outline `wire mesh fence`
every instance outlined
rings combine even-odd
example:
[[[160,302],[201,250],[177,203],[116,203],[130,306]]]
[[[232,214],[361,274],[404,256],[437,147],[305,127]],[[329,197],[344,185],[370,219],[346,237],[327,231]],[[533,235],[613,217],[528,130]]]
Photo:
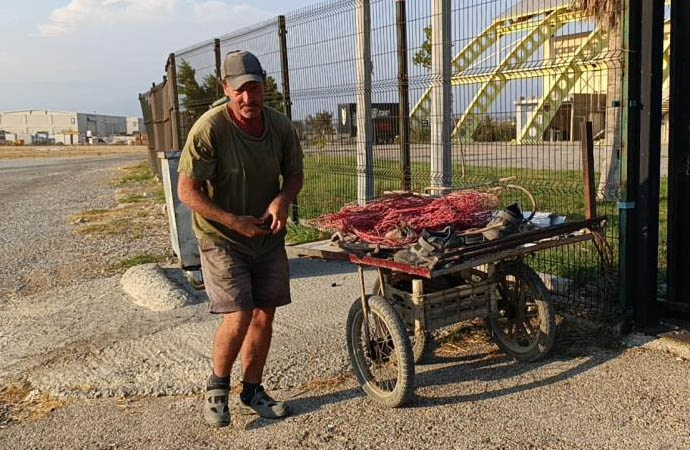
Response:
[[[446,75],[433,68],[434,23],[439,24],[437,7],[444,1],[339,0],[312,6],[176,52],[177,79],[183,140],[194,121],[223,95],[218,79],[221,60],[229,50],[249,50],[258,56],[267,73],[266,104],[290,114],[305,153],[305,186],[299,198],[299,217],[307,220],[362,199],[361,180],[370,174],[373,182],[371,196],[378,197],[386,191],[405,189],[422,191],[434,184],[435,156],[445,151],[450,157],[442,164],[448,188],[464,189],[510,177],[536,195],[539,210],[576,220],[584,218],[583,176],[580,125],[591,121],[593,130],[598,213],[609,218],[605,233],[614,255],[613,265],[606,265],[593,243],[581,243],[542,252],[529,261],[572,311],[614,316],[621,313],[616,284],[618,268],[618,202],[621,198],[620,159],[624,129],[624,61],[625,11],[618,9],[605,16],[595,16],[570,0],[451,0],[447,13],[451,28],[440,44],[450,47],[450,69]],[[370,127],[371,160],[362,165],[363,132],[359,131],[358,98],[364,90],[371,104]],[[370,86],[362,83],[361,59],[363,3],[368,7],[367,25],[370,57]],[[434,92],[444,87],[450,91],[450,107],[444,111],[433,106]],[[434,139],[435,126],[450,120],[447,141]],[[504,206],[514,201],[529,205],[520,195],[506,195],[501,199]],[[281,53],[281,36],[286,40]]]
[[[659,230],[658,253],[658,294],[660,298],[666,297],[667,293],[666,277],[667,272],[668,197],[669,151],[669,128],[670,94],[671,28],[670,22],[672,5],[667,3],[664,12],[664,32],[663,47],[662,106],[660,180],[659,205]]]
[[[175,57],[177,73],[176,77],[179,107],[180,111],[180,133],[182,137],[186,137],[193,124],[204,112],[208,110],[210,105],[222,95],[216,69],[216,53],[214,40],[211,39],[175,53]]]
[[[264,100],[265,104],[284,113],[285,111],[281,70],[278,21],[274,19],[255,26],[250,29],[246,29],[219,37],[221,60],[230,51],[249,51],[258,57],[261,62],[262,67],[266,72],[266,84]]]
[[[584,219],[583,171],[581,153],[580,123],[591,121],[595,140],[594,166],[598,183],[598,213],[610,217],[605,233],[615,252],[618,239],[618,205],[621,191],[618,162],[621,148],[621,108],[623,97],[622,11],[613,12],[619,19],[614,26],[577,9],[571,1],[564,0],[511,2],[499,1],[453,2],[453,129],[452,136],[453,184],[460,186],[502,177],[516,177],[516,182],[530,190],[538,200],[539,210],[566,216],[570,220]],[[570,305],[575,305],[574,312],[619,313],[617,294],[617,261],[610,267],[605,267],[596,247],[588,242],[540,252],[530,263],[550,281],[552,290],[563,295]]]

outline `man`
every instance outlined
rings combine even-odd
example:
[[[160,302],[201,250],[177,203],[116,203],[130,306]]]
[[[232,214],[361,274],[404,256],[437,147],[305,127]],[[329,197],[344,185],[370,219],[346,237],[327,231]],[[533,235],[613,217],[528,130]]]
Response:
[[[222,314],[223,319],[215,334],[212,356],[212,369],[205,396],[203,417],[211,426],[227,426],[230,422],[228,399],[230,371],[236,358],[241,353],[243,387],[239,402],[241,412],[275,419],[285,417],[289,412],[286,404],[272,399],[263,389],[261,381],[272,335],[272,323],[276,307],[290,303],[288,264],[284,246],[284,237],[289,205],[295,199],[303,184],[302,162],[303,154],[294,128],[288,118],[263,104],[265,74],[258,59],[252,53],[235,51],[227,54],[222,67],[222,87],[231,102],[213,108],[200,117],[190,131],[180,161],[178,191],[179,199],[193,211],[193,228],[199,243],[201,262],[211,313]]]

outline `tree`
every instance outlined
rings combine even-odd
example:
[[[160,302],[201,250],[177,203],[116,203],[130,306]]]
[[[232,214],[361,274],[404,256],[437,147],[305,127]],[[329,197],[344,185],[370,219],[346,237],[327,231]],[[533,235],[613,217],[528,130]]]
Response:
[[[285,107],[283,94],[278,90],[277,84],[275,80],[272,76],[267,76],[265,82],[264,97],[264,101],[265,105],[269,106],[285,114]]]
[[[620,130],[621,114],[621,107],[607,108],[606,117],[606,146],[608,150],[604,155],[601,165],[599,184],[597,190],[597,196],[599,200],[615,201],[618,197],[617,193],[620,183],[620,176],[618,162],[618,157],[622,144],[622,138]],[[572,5],[573,9],[579,9],[587,15],[595,18],[599,26],[607,28],[609,32],[609,43],[608,50],[612,56],[622,62],[623,55],[622,40],[621,0],[573,0]],[[622,95],[622,87],[621,72],[616,68],[624,66],[621,64],[613,64],[607,70],[607,101],[609,105],[616,100],[620,102]]]
[[[219,97],[223,98],[223,92],[222,87],[215,74],[209,74],[203,78],[201,86],[197,81],[195,69],[186,61],[182,60],[177,72],[178,84],[178,92],[183,97],[181,105],[189,125],[198,119],[211,105],[224,102],[218,102]],[[264,103],[269,106],[281,112],[285,112],[284,102],[284,98],[282,94],[278,89],[276,81],[273,77],[267,76],[265,85]]]
[[[429,25],[424,28],[425,40],[422,45],[419,51],[415,52],[413,59],[413,63],[421,66],[428,70],[432,69],[431,68],[431,44],[432,36],[431,38],[432,30],[431,25]]]
[[[326,111],[316,112],[315,116],[308,115],[305,121],[307,130],[312,134],[319,136],[329,136],[334,134],[335,132],[333,125],[332,113]]]
[[[472,140],[476,142],[508,142],[516,138],[516,132],[515,123],[512,121],[497,121],[487,114],[479,123],[472,136]]]
[[[332,114],[327,111],[316,112],[315,116],[308,115],[305,120],[306,133],[310,134],[314,139],[317,147],[324,148],[326,144],[327,140],[331,140],[335,132],[333,125],[333,121]]]
[[[208,106],[219,96],[220,88],[218,81],[214,74],[208,74],[202,81],[201,85],[197,82],[195,69],[186,61],[182,60],[177,71],[177,78],[178,92],[183,98],[181,102],[181,106],[183,111],[183,120],[187,126],[191,126],[204,112],[208,110]]]

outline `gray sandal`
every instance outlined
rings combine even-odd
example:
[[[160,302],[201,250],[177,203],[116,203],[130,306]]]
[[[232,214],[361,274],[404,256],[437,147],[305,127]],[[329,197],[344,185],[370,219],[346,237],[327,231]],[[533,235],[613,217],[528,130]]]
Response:
[[[260,417],[270,419],[279,419],[287,416],[290,412],[289,408],[285,402],[277,401],[271,398],[262,388],[256,392],[249,403],[245,403],[240,397],[239,404],[241,414],[258,414]]]
[[[223,427],[229,425],[230,421],[230,414],[228,404],[228,388],[214,388],[206,391],[204,404],[203,415],[205,421],[210,425],[216,427]]]

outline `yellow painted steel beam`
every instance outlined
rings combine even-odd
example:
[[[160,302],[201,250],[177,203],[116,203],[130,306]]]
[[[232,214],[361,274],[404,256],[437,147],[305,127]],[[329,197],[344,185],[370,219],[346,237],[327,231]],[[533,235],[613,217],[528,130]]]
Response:
[[[507,69],[503,71],[502,75],[508,80],[517,80],[533,78],[540,78],[550,76],[558,76],[570,65],[563,63],[556,64],[546,64],[536,67]],[[451,80],[452,85],[462,86],[472,84],[485,83],[491,79],[493,72],[454,76]],[[585,72],[597,71],[606,69],[606,60],[602,59],[590,59],[585,61],[578,61],[574,63],[578,70]]]
[[[529,30],[530,31],[542,23],[542,20],[531,20],[541,14],[553,12],[553,8],[542,8],[528,14],[511,18],[502,18],[495,21],[479,35],[467,44],[454,58],[451,63],[452,72],[457,78],[490,47],[496,43],[500,37],[512,33]],[[410,112],[411,123],[413,127],[421,125],[421,121],[429,117],[431,105],[431,85],[425,91]],[[563,23],[582,19],[584,15],[580,12],[561,7],[556,12]]]
[[[466,45],[456,56],[451,62],[451,66],[453,73],[461,73],[466,69],[483,53],[492,45],[497,41],[498,37],[497,29],[499,22],[494,23]],[[429,86],[413,108],[410,113],[411,125],[413,128],[421,125],[422,120],[428,118],[431,108],[431,92],[432,86]]]
[[[542,141],[543,135],[557,112],[585,71],[582,70],[583,63],[601,53],[607,46],[608,34],[600,27],[594,30],[591,34],[569,58],[568,64],[563,68],[549,90],[542,97],[533,112],[529,116],[525,125],[522,130],[518,130],[517,143],[537,143]]]
[[[528,16],[516,21],[510,20],[503,23],[497,30],[501,35],[503,35],[530,30],[536,26],[542,21],[538,20],[533,20],[540,14],[544,14],[552,10],[548,9],[537,13],[532,13]],[[573,11],[565,9],[560,12],[562,16],[561,20],[570,22],[591,18],[580,11]]]
[[[484,83],[456,124],[450,136],[462,141],[467,142],[471,141],[474,132],[478,126],[482,117],[489,109],[494,100],[498,97],[508,81],[503,75],[504,70],[517,67],[525,62],[559,29],[567,23],[561,13],[567,8],[562,8],[551,12],[547,15],[528,33],[522,39],[493,71],[490,78]]]
[[[670,49],[670,39],[665,42],[664,46],[663,57],[663,82],[665,86],[670,78],[670,56],[671,58]]]

